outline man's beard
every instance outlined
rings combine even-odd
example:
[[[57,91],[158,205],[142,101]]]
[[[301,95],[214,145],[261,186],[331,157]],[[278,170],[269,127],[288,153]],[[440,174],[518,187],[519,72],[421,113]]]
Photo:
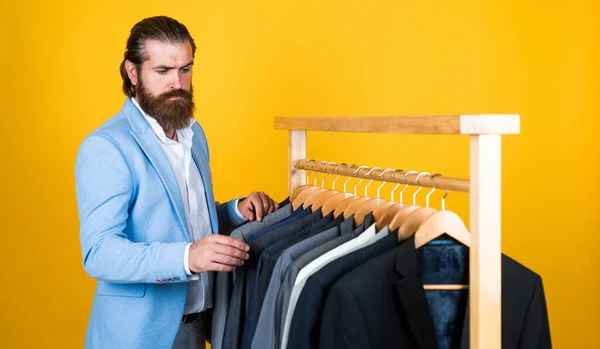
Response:
[[[194,111],[193,90],[190,85],[190,91],[179,89],[163,93],[156,98],[148,91],[140,80],[136,89],[138,102],[140,106],[147,114],[155,119],[165,132],[173,130],[179,130],[190,126],[190,122]],[[168,100],[173,97],[182,97],[174,100]]]

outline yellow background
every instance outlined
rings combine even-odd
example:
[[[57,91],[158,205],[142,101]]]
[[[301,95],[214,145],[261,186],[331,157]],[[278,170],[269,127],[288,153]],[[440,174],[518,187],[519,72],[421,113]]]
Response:
[[[574,0],[562,2],[506,1],[239,1],[139,2],[107,0],[96,2],[4,1],[0,7],[2,90],[1,182],[2,242],[0,248],[0,348],[82,348],[95,282],[83,272],[79,242],[73,171],[77,147],[84,137],[121,108],[124,99],[118,69],[131,25],[145,17],[164,13],[185,22],[198,43],[194,79],[197,118],[206,129],[211,147],[216,196],[220,201],[262,189],[279,201],[286,197],[287,132],[273,130],[274,115],[343,116],[484,113],[520,113],[522,135],[503,137],[503,251],[543,276],[555,348],[600,348],[600,311],[599,224],[600,178],[599,101],[599,1]],[[434,172],[468,178],[468,138],[452,136],[415,136],[315,133],[308,134],[308,157],[317,159]],[[468,195],[451,193],[446,204],[468,221]],[[436,208],[443,192],[433,194]],[[386,198],[392,185],[383,188]]]

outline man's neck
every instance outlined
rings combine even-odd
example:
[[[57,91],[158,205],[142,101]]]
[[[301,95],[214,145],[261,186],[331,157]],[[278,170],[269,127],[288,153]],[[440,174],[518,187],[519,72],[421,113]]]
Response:
[[[174,130],[164,130],[165,134],[168,138],[177,142],[178,142],[177,132]]]

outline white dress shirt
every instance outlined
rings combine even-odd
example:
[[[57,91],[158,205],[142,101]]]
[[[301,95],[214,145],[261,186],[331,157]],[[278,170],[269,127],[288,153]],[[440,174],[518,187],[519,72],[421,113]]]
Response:
[[[292,318],[299,297],[308,278],[333,261],[357,250],[372,244],[388,235],[389,231],[387,226],[383,228],[380,232],[376,232],[376,224],[373,224],[361,234],[355,238],[331,250],[315,259],[300,270],[296,278],[292,291],[285,319],[281,341],[281,348],[286,348],[289,335]]]
[[[149,123],[175,174],[183,203],[191,239],[196,241],[212,233],[208,208],[204,186],[201,175],[191,155],[192,141],[194,133],[191,127],[196,121],[191,117],[189,127],[177,131],[178,142],[167,137],[163,129],[154,118],[147,115],[132,97],[132,101]],[[200,312],[212,307],[212,282],[209,273],[192,274],[189,268],[189,251],[191,243],[186,246],[183,261],[186,272],[193,280],[189,282],[186,303],[184,310],[184,314]],[[236,201],[235,208],[240,218],[245,219],[238,210]]]

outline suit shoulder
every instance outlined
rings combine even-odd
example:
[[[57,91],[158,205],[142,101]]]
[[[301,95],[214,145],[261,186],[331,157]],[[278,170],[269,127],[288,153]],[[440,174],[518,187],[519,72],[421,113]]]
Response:
[[[502,269],[504,277],[510,278],[515,282],[528,282],[532,283],[537,282],[541,282],[541,276],[532,270],[523,265],[512,258],[508,256],[503,254],[502,257]]]
[[[91,139],[96,139],[100,137],[111,142],[115,147],[120,148],[132,139],[130,132],[131,126],[128,120],[125,116],[123,112],[119,112],[106,121],[96,129],[86,136],[81,145],[82,146]]]

